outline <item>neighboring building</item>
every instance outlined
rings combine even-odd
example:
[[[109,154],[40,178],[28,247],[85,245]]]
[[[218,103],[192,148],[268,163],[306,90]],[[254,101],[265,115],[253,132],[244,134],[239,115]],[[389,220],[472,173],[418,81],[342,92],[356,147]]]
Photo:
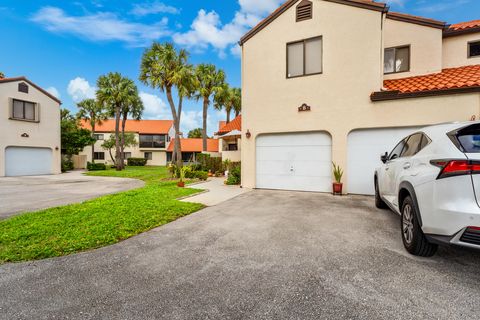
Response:
[[[219,140],[219,151],[221,154],[223,160],[229,160],[233,162],[241,162],[241,138],[242,124],[241,115],[228,123],[222,123],[220,128],[216,135]]]
[[[0,119],[0,177],[9,176],[42,175],[61,173],[61,155],[60,108],[61,103],[58,99],[24,77],[17,78],[0,78],[0,104],[1,108]]]
[[[169,120],[127,120],[125,130],[125,132],[134,133],[137,141],[137,146],[125,148],[125,159],[132,158],[144,158],[148,160],[146,165],[163,166],[167,165],[167,147],[171,139],[175,134],[173,121]],[[115,134],[115,120],[110,119],[102,122],[102,124],[95,127],[95,136],[97,140],[95,146],[94,162],[100,163],[113,164],[112,158],[107,150],[102,147],[103,142],[111,137],[110,136]],[[85,156],[88,162],[92,162],[92,153],[91,146],[88,146],[78,155]],[[92,130],[90,124],[86,121],[81,122],[82,127]],[[112,149],[112,156],[115,157],[115,149]]]
[[[385,4],[363,0],[289,0],[242,38],[242,124],[244,137],[242,141],[242,183],[244,187],[332,192],[332,160],[344,169],[345,192],[362,194],[374,194],[373,176],[375,167],[380,166],[380,155],[392,149],[401,138],[426,125],[454,121],[465,121],[480,115],[480,21],[450,25],[430,19],[390,12]]]
[[[207,151],[202,153],[203,147],[203,140],[200,138],[197,139],[193,138],[188,138],[186,139],[180,139],[181,144],[182,158],[184,163],[192,162],[196,162],[197,156],[198,154],[205,153],[209,154],[214,157],[219,157],[220,155],[218,151],[219,149],[219,141],[216,139],[207,139]],[[174,139],[172,139],[168,147],[167,152],[167,162],[172,162],[172,155],[174,148]]]

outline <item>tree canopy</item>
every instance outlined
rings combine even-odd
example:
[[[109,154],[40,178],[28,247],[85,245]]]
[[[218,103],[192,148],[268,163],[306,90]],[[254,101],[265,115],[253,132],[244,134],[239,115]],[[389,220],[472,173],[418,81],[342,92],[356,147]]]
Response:
[[[188,138],[202,138],[202,128],[195,128],[197,129],[190,130],[188,133]]]
[[[78,120],[74,116],[70,114],[70,111],[66,109],[61,109],[61,149],[63,154],[70,155],[78,154],[80,152],[87,146],[91,144],[95,141],[91,135],[91,131],[80,127]]]

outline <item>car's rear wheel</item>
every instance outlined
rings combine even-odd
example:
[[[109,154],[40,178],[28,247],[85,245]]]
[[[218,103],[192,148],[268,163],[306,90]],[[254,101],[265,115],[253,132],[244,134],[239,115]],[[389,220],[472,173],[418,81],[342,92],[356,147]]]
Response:
[[[408,252],[416,256],[429,257],[433,256],[436,253],[438,246],[429,242],[422,231],[418,221],[418,212],[411,197],[407,196],[403,202],[402,207],[401,223],[402,239],[405,247]]]
[[[386,209],[387,207],[386,203],[383,201],[380,195],[378,183],[377,179],[375,179],[375,206],[380,209]]]

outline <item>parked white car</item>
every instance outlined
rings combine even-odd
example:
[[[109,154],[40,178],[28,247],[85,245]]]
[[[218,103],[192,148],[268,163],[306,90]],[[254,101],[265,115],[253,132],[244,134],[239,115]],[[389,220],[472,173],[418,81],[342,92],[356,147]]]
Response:
[[[375,200],[377,208],[390,208],[401,216],[401,230],[404,246],[411,254],[421,256],[433,256],[439,244],[444,243],[480,249],[480,122],[473,122],[444,124],[427,127],[403,139],[390,154],[386,153],[382,158],[384,165],[375,171]]]

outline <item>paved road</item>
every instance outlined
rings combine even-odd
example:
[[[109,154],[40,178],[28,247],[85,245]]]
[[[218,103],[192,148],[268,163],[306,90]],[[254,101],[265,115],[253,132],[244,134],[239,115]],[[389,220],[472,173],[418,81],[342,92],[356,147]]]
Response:
[[[74,203],[80,202],[103,195],[133,189],[143,186],[144,182],[139,180],[107,177],[98,177],[84,176],[81,171],[74,171],[64,174],[56,175],[0,178],[0,219],[6,218],[13,215],[28,211],[32,211]]]
[[[463,250],[441,249],[433,259],[413,258],[404,251],[401,242],[398,217],[389,212],[375,209],[370,197],[335,197],[320,194],[265,191],[256,190],[110,247],[70,256],[35,262],[0,266],[0,319],[378,319],[476,319],[480,310],[480,254]]]

